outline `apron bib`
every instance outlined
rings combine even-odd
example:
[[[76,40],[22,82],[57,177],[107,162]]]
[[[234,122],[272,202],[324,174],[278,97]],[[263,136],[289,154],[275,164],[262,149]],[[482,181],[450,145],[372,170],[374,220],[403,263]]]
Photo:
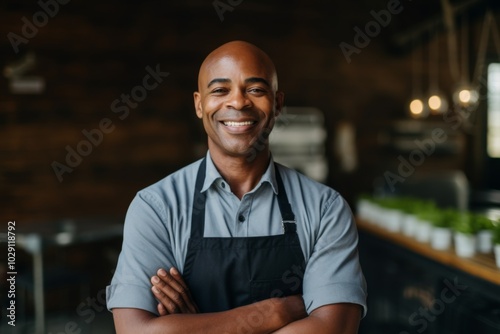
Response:
[[[305,267],[305,263],[296,229],[295,217],[290,206],[277,166],[276,173],[278,188],[277,198],[283,222],[269,222],[273,224],[282,224],[284,234],[273,236],[241,237],[204,237],[206,194],[201,192],[205,177],[206,163],[204,158],[199,168],[196,181],[193,209],[191,231],[185,263],[183,276],[192,294],[194,300],[202,313],[223,311],[273,297],[282,297],[297,294],[302,294],[302,283]]]

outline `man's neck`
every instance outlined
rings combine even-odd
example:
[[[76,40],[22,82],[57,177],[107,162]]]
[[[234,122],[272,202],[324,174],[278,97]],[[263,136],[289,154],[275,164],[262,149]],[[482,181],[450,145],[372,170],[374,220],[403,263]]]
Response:
[[[240,199],[247,193],[253,189],[258,183],[267,169],[269,164],[270,154],[268,148],[258,153],[256,157],[249,162],[248,156],[228,156],[216,151],[210,151],[210,155],[214,164],[221,175],[229,185],[233,193]]]

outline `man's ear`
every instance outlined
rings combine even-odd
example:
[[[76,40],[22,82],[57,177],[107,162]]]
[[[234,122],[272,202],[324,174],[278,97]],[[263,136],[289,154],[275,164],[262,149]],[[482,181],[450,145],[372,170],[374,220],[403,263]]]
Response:
[[[281,113],[284,106],[284,92],[278,91],[276,92],[275,101],[275,117],[278,117]]]
[[[195,92],[193,93],[194,101],[194,105],[197,117],[201,119],[202,119],[203,113],[201,103],[201,96],[199,92]]]

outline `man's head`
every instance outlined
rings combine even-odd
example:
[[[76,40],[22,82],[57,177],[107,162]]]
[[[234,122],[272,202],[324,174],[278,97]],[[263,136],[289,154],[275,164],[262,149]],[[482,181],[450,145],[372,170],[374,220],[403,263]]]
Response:
[[[212,154],[221,154],[227,156],[247,156],[252,152],[268,155],[268,147],[267,138],[274,125],[275,120],[282,108],[284,95],[277,91],[278,87],[277,75],[273,62],[262,50],[249,43],[241,41],[234,41],[222,45],[207,56],[200,68],[198,80],[198,91],[194,93],[194,98],[196,113],[203,123],[208,136],[209,148]]]

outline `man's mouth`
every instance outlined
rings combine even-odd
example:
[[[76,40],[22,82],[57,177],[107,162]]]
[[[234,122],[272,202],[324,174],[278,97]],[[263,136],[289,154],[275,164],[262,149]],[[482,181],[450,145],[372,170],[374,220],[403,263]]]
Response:
[[[225,121],[222,123],[226,126],[231,127],[235,127],[248,126],[252,125],[256,123],[255,121],[249,121],[239,122],[229,121]]]

